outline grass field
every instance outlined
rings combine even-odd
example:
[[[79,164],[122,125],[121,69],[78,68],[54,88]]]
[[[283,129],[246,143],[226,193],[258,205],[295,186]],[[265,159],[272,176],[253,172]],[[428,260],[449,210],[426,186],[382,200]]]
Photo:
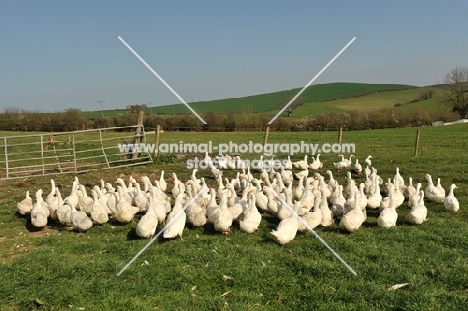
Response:
[[[440,97],[435,97],[429,100],[419,101],[412,103],[409,102],[418,98],[423,91],[423,88],[413,88],[404,90],[381,92],[370,94],[363,96],[339,99],[330,101],[311,103],[302,106],[296,109],[291,116],[296,117],[302,117],[306,116],[311,117],[330,112],[343,112],[356,110],[362,112],[370,112],[382,109],[395,109],[395,111],[404,110],[410,110],[416,108],[432,109],[440,105],[439,100]],[[395,104],[399,104],[401,105],[395,108]]]
[[[4,194],[0,200],[0,293],[0,310],[294,310],[464,310],[468,304],[468,246],[467,175],[468,125],[452,126],[422,128],[418,156],[413,157],[416,128],[409,128],[348,132],[343,132],[343,143],[355,143],[357,158],[363,159],[369,154],[374,155],[373,163],[384,180],[395,175],[396,166],[404,178],[413,177],[414,182],[422,182],[425,190],[424,174],[429,173],[435,178],[440,177],[445,189],[454,181],[459,187],[455,192],[461,207],[458,213],[447,212],[441,204],[427,203],[429,221],[420,226],[409,225],[407,204],[400,207],[397,227],[387,230],[377,226],[378,212],[370,211],[364,225],[354,234],[342,233],[336,224],[329,228],[317,228],[316,232],[336,250],[358,274],[353,276],[312,234],[298,234],[293,242],[283,246],[277,245],[269,233],[279,222],[274,216],[264,215],[259,231],[251,235],[243,234],[235,224],[229,237],[218,233],[209,225],[198,229],[185,228],[183,241],[156,241],[120,276],[116,275],[149,240],[136,239],[135,224],[121,225],[113,223],[93,227],[86,233],[77,233],[53,224],[39,232],[31,230],[27,219],[16,214],[16,202],[22,199],[25,191],[43,188],[46,194],[50,190],[49,177],[41,177],[3,181]],[[170,174],[175,171],[181,180],[187,180],[191,172],[185,169],[185,157],[173,158],[163,155],[160,161],[150,165],[114,170],[94,171],[79,175],[81,183],[90,185],[97,184],[101,178],[110,182],[120,177],[148,175],[152,180],[158,178],[163,168],[170,183]],[[203,133],[166,133],[161,134],[161,143],[198,142],[263,142],[263,132]],[[312,143],[333,143],[337,141],[337,132],[270,132],[268,143],[293,143],[302,141]],[[74,175],[58,175],[53,177],[62,188],[62,193],[68,194]],[[317,172],[324,174],[339,158],[334,154],[322,154],[325,167]],[[198,177],[204,176],[210,185],[215,185],[211,172],[199,171]],[[335,177],[343,185],[346,172],[334,173]],[[402,283],[410,283],[401,289],[390,291],[389,287]],[[247,154],[246,158],[258,158],[258,154]],[[293,155],[293,160],[302,158],[303,154]],[[364,177],[352,176],[360,183]],[[233,177],[236,171],[225,173]]]

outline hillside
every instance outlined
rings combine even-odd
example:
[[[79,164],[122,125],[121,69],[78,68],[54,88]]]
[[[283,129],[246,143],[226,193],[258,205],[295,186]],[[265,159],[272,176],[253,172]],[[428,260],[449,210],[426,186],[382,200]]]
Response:
[[[368,96],[378,94],[387,93],[391,96],[395,95],[402,90],[416,90],[415,86],[396,84],[382,84],[350,83],[341,82],[337,83],[320,84],[309,86],[300,96],[305,99],[306,107],[313,103],[328,102],[334,100],[354,98],[362,99]],[[276,113],[281,102],[285,96],[294,96],[301,90],[299,88],[294,89],[258,95],[239,98],[233,98],[190,103],[190,106],[198,113],[214,112],[215,113],[225,113],[231,111],[250,113],[253,112],[267,112]],[[148,108],[144,111],[148,114],[184,114],[190,112],[184,104],[175,104],[163,106]],[[118,115],[129,114],[130,110],[120,109],[103,111],[105,116],[114,116]],[[321,110],[323,112],[344,110],[334,102],[333,104],[327,103],[325,108]],[[99,111],[90,111],[82,113],[85,118],[98,118],[103,114]]]
[[[300,88],[277,92],[246,97],[225,99],[191,103],[191,107],[199,113],[212,112],[219,113],[223,113],[231,111],[244,112],[263,112],[277,110],[282,100],[286,96],[295,96],[300,90]],[[306,103],[321,102],[336,99],[353,97],[376,92],[406,89],[414,88],[414,86],[394,84],[376,84],[354,83],[331,83],[327,84],[319,84],[308,87],[300,96],[304,99]],[[167,114],[174,113],[187,113],[188,109],[182,104],[165,106],[153,108],[153,113]]]
[[[292,117],[300,118],[303,117],[313,117],[324,113],[335,112],[353,111],[368,112],[376,111],[382,109],[392,109],[406,111],[415,108],[419,108],[432,109],[438,106],[439,102],[440,92],[434,92],[434,98],[426,100],[420,100],[421,95],[428,89],[421,87],[395,91],[388,91],[376,92],[362,96],[352,97],[320,102],[308,103],[299,107],[293,112]]]

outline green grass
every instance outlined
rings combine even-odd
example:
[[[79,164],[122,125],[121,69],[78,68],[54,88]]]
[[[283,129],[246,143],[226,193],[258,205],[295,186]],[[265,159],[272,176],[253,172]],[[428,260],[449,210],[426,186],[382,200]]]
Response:
[[[284,97],[287,96],[294,97],[300,90],[300,88],[288,90],[239,98],[232,98],[208,101],[196,102],[188,104],[198,113],[205,113],[209,112],[220,113],[226,113],[232,111],[240,113],[273,112],[279,111],[278,107]],[[414,86],[395,84],[378,84],[356,83],[348,83],[340,82],[338,83],[319,84],[310,86],[300,95],[304,99],[306,103],[314,103],[358,96],[363,96],[378,92],[394,91],[393,93],[399,93],[396,91],[416,88]],[[167,105],[158,107],[146,108],[145,114],[185,114],[190,112],[186,106],[182,104]],[[100,118],[102,115],[111,117],[121,115],[131,114],[130,110],[118,109],[113,110],[97,111],[88,111],[82,113],[83,117],[88,118]],[[336,109],[326,110],[327,111],[336,111]]]
[[[293,117],[311,117],[330,112],[343,112],[356,110],[362,112],[370,112],[385,109],[392,109],[405,111],[417,108],[428,108],[433,109],[440,106],[439,97],[435,97],[429,100],[419,101],[412,103],[409,102],[418,98],[424,90],[423,88],[413,88],[404,90],[379,92],[357,97],[345,98],[329,101],[309,103],[298,108],[292,114]],[[398,107],[395,107],[395,104],[402,104]]]
[[[411,175],[414,181],[425,183],[424,174],[429,172],[435,178],[439,176],[445,189],[454,181],[460,188],[455,190],[461,206],[459,213],[446,212],[441,204],[427,203],[429,221],[420,226],[411,226],[408,221],[408,207],[400,207],[397,227],[387,230],[377,227],[376,220],[378,213],[370,211],[364,225],[354,234],[342,233],[336,224],[330,228],[316,228],[317,233],[335,249],[359,274],[354,276],[311,234],[298,234],[293,242],[283,246],[277,245],[268,233],[279,224],[273,216],[265,216],[259,231],[251,235],[243,234],[235,224],[229,237],[219,234],[209,225],[199,229],[185,228],[183,241],[156,241],[119,277],[115,276],[124,266],[149,240],[135,239],[135,224],[119,225],[114,223],[93,227],[85,234],[68,231],[59,226],[52,225],[42,232],[29,231],[28,220],[16,215],[16,202],[22,198],[26,189],[33,191],[42,187],[47,194],[50,189],[49,177],[28,178],[23,180],[2,181],[4,193],[0,200],[0,276],[0,310],[59,310],[84,308],[88,310],[344,310],[464,310],[468,302],[467,221],[468,161],[465,156],[468,149],[468,125],[421,128],[419,156],[413,157],[416,128],[409,128],[348,132],[343,132],[343,143],[356,143],[356,157],[363,159],[369,154],[374,155],[373,164],[382,178],[393,177],[397,166],[405,180]],[[157,162],[151,165],[123,169],[89,172],[78,176],[83,184],[96,184],[101,178],[111,182],[120,177],[147,175],[153,180],[159,177],[161,169],[165,170],[168,182],[170,173],[175,172],[183,180],[187,180],[191,172],[185,169],[183,159],[168,163]],[[251,140],[262,143],[263,132],[199,133],[161,133],[161,142],[206,142],[211,139],[216,143],[228,141],[245,142]],[[336,132],[270,132],[268,143],[283,142],[335,143],[338,136]],[[68,194],[74,175],[54,176],[63,193]],[[321,154],[325,167],[317,172],[323,174],[338,158],[336,154]],[[198,175],[214,185],[210,172],[200,171]],[[387,289],[398,283],[410,283],[406,287],[393,291]],[[333,175],[344,184],[346,171]],[[363,181],[362,177],[353,176],[358,182]],[[234,177],[235,171],[225,173]],[[292,159],[303,158],[301,153]],[[259,157],[251,153],[248,158]]]
[[[300,88],[290,90],[240,98],[225,99],[212,101],[190,103],[191,107],[199,113],[211,112],[222,113],[232,111],[248,113],[253,112],[262,112],[274,110],[278,110],[278,106],[285,96],[295,96],[300,90]],[[407,89],[413,86],[393,84],[375,84],[353,83],[330,83],[326,84],[319,84],[308,87],[300,96],[304,99],[306,103],[321,102],[335,99],[352,97],[367,94],[378,91],[383,91]],[[188,113],[187,109],[184,104],[179,104],[153,108],[153,113],[163,113],[167,114],[176,113]]]

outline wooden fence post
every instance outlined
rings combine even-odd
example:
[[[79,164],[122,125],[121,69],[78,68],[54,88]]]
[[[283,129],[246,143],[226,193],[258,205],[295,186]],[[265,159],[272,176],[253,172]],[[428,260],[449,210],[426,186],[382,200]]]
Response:
[[[137,134],[135,143],[140,143],[141,141],[142,128],[144,119],[144,111],[139,111],[137,123],[138,127],[137,128]]]
[[[144,116],[144,111],[140,110],[138,116],[136,133],[134,135],[134,149],[132,153],[132,159],[136,159],[138,156],[139,151],[137,150],[140,148],[139,144],[140,146],[142,136],[142,132]],[[139,147],[135,147],[135,146],[137,146]]]
[[[266,144],[267,144],[269,131],[269,127],[267,127],[265,133],[263,144],[263,154],[264,156],[264,152]]]
[[[414,152],[414,156],[417,156],[418,152],[419,143],[420,135],[420,128],[418,128],[417,131],[415,146]]]
[[[154,156],[157,157],[158,157],[159,151],[159,147],[160,131],[160,125],[158,124],[156,129],[155,142]]]
[[[338,140],[338,144],[341,145],[342,139],[342,127],[340,127],[339,131]]]

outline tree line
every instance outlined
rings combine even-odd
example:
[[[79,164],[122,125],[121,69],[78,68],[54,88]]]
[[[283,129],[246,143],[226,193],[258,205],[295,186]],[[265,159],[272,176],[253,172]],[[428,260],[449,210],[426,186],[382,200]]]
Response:
[[[148,114],[144,118],[144,126],[146,130],[155,129],[158,124],[166,131],[240,131],[263,130],[268,126],[271,130],[284,131],[317,131],[336,130],[341,127],[345,130],[358,130],[403,127],[411,127],[430,126],[433,121],[453,121],[459,119],[459,113],[444,109],[430,110],[419,108],[409,110],[387,109],[371,112],[352,111],[348,112],[332,112],[313,117],[301,118],[279,117],[270,126],[268,122],[273,118],[271,114],[264,113],[246,114],[233,111],[228,113],[220,114],[209,112],[201,115],[207,124],[202,124],[198,118],[193,115],[171,115],[165,116]],[[68,109],[62,112],[50,113],[31,112],[19,109],[7,108],[0,116],[0,130],[7,131],[27,131],[62,132],[86,129],[129,126],[137,123],[138,114],[90,119],[83,118],[80,111],[76,109]]]

